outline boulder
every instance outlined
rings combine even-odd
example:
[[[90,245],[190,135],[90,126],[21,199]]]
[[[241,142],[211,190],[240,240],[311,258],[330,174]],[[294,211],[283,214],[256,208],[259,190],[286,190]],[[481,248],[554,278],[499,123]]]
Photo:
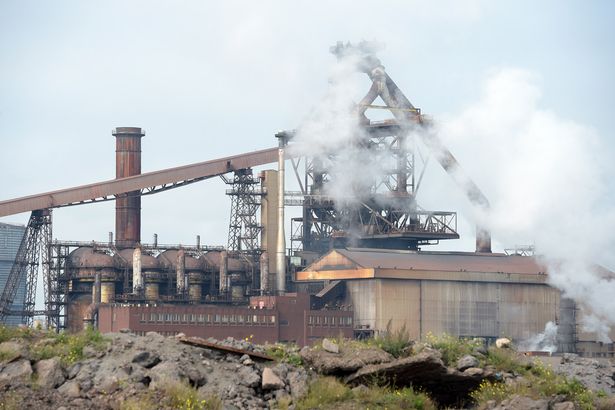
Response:
[[[535,400],[531,398],[523,396],[515,395],[508,399],[502,401],[499,405],[494,408],[494,410],[549,410],[549,404],[547,400],[541,399]]]
[[[481,368],[475,367],[471,367],[466,369],[462,372],[466,375],[474,377],[484,375],[485,371]]]
[[[432,397],[442,406],[451,406],[461,402],[469,401],[469,393],[477,388],[482,380],[493,380],[493,372],[472,372],[466,373],[446,367],[437,353],[429,350],[425,350],[414,356],[394,360],[390,362],[365,366],[346,378],[346,382],[352,384],[368,384],[375,380],[382,383],[399,387],[412,385],[417,386],[429,392]]]
[[[300,368],[296,370],[288,372],[287,378],[290,389],[290,392],[293,399],[299,398],[307,394],[308,390],[308,376],[304,369]]]
[[[271,368],[266,367],[263,371],[262,376],[262,384],[261,386],[263,390],[278,390],[284,388],[284,384],[282,380],[275,374]]]
[[[554,410],[575,410],[576,407],[575,406],[573,402],[567,401],[565,402],[557,403],[553,404],[551,408]]]
[[[323,349],[301,349],[300,354],[304,362],[318,372],[322,374],[333,375],[348,375],[367,365],[385,363],[393,360],[393,356],[379,348],[373,347],[362,347],[358,348],[346,346],[342,346],[338,354],[329,352]]]
[[[322,348],[326,351],[332,353],[339,353],[339,346],[328,338],[324,338],[322,342]]]
[[[57,390],[63,395],[70,398],[75,398],[80,396],[80,389],[79,384],[75,381],[67,381],[67,382],[61,385]]]
[[[510,348],[512,343],[510,339],[506,338],[498,338],[495,343],[497,348]]]
[[[143,351],[138,353],[132,358],[132,362],[140,365],[145,368],[149,369],[155,366],[161,362],[160,358],[157,354],[153,354],[147,351]]]
[[[8,382],[30,378],[33,372],[29,361],[24,359],[19,359],[21,360],[14,361],[3,366],[0,370],[0,382]]]
[[[239,369],[238,374],[238,384],[249,387],[255,387],[259,386],[261,382],[261,378],[257,371],[249,367],[244,366]]]
[[[66,379],[66,374],[61,365],[60,360],[56,357],[53,358],[39,361],[35,364],[35,369],[37,376],[37,384],[44,387],[50,388],[54,388],[63,384]]]
[[[27,350],[25,346],[21,343],[14,341],[7,341],[0,344],[0,356],[4,356],[5,358],[4,362],[10,362],[26,356]]]
[[[462,372],[469,368],[475,368],[479,366],[479,362],[478,359],[471,355],[466,355],[462,357],[457,361],[457,367],[456,365],[457,370],[462,371]]]

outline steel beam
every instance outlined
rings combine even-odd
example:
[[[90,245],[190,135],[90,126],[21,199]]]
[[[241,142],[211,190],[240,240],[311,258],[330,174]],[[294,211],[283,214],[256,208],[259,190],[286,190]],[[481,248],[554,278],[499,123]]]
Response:
[[[136,176],[111,180],[44,193],[2,201],[0,203],[0,217],[41,209],[82,204],[104,200],[110,200],[133,191],[145,190],[151,193],[211,177],[221,175],[236,170],[277,162],[278,147],[182,166],[146,173]]]

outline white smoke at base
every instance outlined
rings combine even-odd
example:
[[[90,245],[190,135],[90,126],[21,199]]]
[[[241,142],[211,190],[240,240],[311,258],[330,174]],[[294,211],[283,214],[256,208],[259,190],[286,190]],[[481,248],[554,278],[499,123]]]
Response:
[[[544,331],[523,341],[518,344],[518,350],[523,351],[541,351],[553,353],[557,351],[557,332],[558,328],[556,324],[550,321],[546,325]]]
[[[527,71],[516,69],[500,69],[488,78],[480,99],[457,115],[444,119],[438,126],[438,134],[453,151],[468,155],[471,161],[460,160],[470,175],[480,176],[478,183],[492,203],[489,216],[476,211],[474,218],[491,227],[493,236],[503,244],[533,243],[543,262],[548,266],[549,282],[584,309],[583,330],[596,332],[602,341],[609,341],[608,333],[615,323],[615,277],[595,264],[600,263],[614,266],[613,249],[615,245],[615,210],[608,200],[608,177],[614,170],[602,138],[591,128],[559,116],[555,113],[539,107],[541,93],[536,77]]]

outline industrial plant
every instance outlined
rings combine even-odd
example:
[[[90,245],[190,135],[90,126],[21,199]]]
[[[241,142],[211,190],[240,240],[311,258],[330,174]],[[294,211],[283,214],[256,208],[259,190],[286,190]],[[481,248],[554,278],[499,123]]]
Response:
[[[581,331],[582,309],[548,283],[549,268],[528,248],[492,253],[490,227],[477,224],[475,253],[431,251],[428,246],[459,238],[456,212],[422,209],[417,198],[427,164],[416,149],[420,143],[458,185],[470,203],[482,212],[489,212],[489,200],[431,128],[431,121],[400,90],[366,42],[355,45],[339,43],[330,50],[339,60],[352,61],[356,71],[368,75],[372,87],[351,110],[355,123],[352,151],[355,157],[379,158],[380,176],[366,175],[351,199],[336,194],[331,188],[337,175],[331,169],[344,161],[342,153],[333,149],[314,155],[301,150],[302,130],[282,130],[271,137],[272,148],[146,173],[141,173],[141,143],[146,131],[137,127],[117,127],[113,132],[116,144],[116,179],[0,202],[0,217],[32,212],[11,267],[4,269],[8,257],[0,253],[5,284],[0,297],[0,322],[32,324],[35,317],[44,316],[47,327],[73,332],[92,324],[104,332],[130,331],[141,334],[152,331],[167,335],[183,333],[187,336],[253,338],[255,342],[291,342],[306,346],[326,337],[368,337],[405,327],[413,339],[444,333],[466,338],[480,337],[491,343],[503,335],[519,342],[543,331],[548,321],[558,324],[558,351],[590,356],[615,356],[615,344],[598,342],[595,335]],[[211,246],[198,235],[192,245],[145,243],[141,237],[141,197],[214,178],[223,178],[231,205],[227,247]],[[55,240],[52,235],[52,209],[115,200],[115,231],[106,242]],[[44,288],[44,309],[35,309],[37,278],[41,277]],[[371,120],[367,114],[377,110],[390,113],[391,119]],[[301,216],[288,218],[287,207],[298,207]],[[273,168],[255,172],[254,168],[274,163]],[[290,178],[300,190],[286,190]],[[602,275],[615,278],[615,273],[602,269]],[[288,221],[292,232],[284,232]]]

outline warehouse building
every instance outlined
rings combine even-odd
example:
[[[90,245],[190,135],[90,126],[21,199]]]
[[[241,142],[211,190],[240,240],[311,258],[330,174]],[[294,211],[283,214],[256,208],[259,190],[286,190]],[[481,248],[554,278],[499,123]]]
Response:
[[[559,290],[549,286],[547,269],[535,257],[515,255],[454,252],[432,252],[361,249],[334,249],[297,274],[297,283],[320,282],[329,289],[342,288],[340,303],[351,307],[354,312],[355,327],[369,333],[377,334],[386,330],[389,322],[393,331],[406,325],[412,339],[418,340],[430,333],[437,335],[444,333],[462,337],[480,337],[492,341],[499,337],[509,337],[518,342],[542,332],[547,322],[551,321],[559,325],[558,351],[571,351],[590,356],[613,356],[614,345],[596,342],[596,335],[577,331],[582,313],[571,301],[562,297]]]

